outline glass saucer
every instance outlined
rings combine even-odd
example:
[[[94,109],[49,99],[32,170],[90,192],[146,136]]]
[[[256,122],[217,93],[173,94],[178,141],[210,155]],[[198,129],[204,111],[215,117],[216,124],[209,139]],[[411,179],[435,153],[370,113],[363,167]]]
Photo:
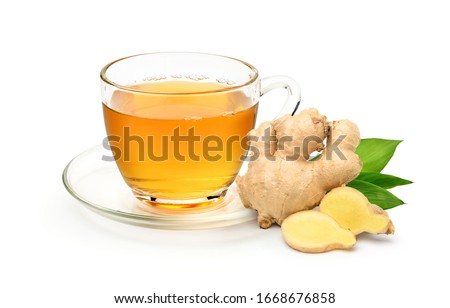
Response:
[[[221,201],[208,211],[201,212],[161,213],[154,211],[148,206],[136,199],[130,189],[123,180],[114,161],[101,160],[104,155],[112,158],[112,154],[99,145],[83,152],[70,161],[63,173],[63,182],[69,193],[86,207],[96,213],[112,219],[131,224],[161,229],[202,229],[229,226],[256,219],[256,212],[243,206],[236,190],[235,182],[231,185],[225,197]]]

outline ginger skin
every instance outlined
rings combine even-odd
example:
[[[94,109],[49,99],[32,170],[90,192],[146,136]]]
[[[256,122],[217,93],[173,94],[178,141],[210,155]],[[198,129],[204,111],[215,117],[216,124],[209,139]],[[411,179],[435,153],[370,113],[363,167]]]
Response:
[[[329,251],[335,249],[348,249],[354,246],[356,242],[354,234],[348,230],[339,226],[337,222],[327,215],[318,211],[310,210],[296,213],[291,215],[284,220],[281,226],[283,236],[288,245],[293,248],[300,251],[310,253],[319,253]]]
[[[389,218],[387,212],[376,205],[370,203],[366,197],[362,193],[355,189],[350,187],[339,187],[330,191],[322,200],[320,204],[320,211],[332,217],[340,226],[349,230],[354,234],[357,235],[363,232],[366,232],[374,234],[394,234],[394,226],[392,222]]]
[[[362,167],[361,161],[354,152],[360,141],[359,130],[355,124],[347,120],[332,122],[327,122],[326,117],[322,115],[315,109],[307,109],[294,116],[287,115],[273,121],[263,123],[249,133],[250,148],[259,151],[259,157],[250,161],[247,173],[243,176],[237,178],[237,187],[244,206],[258,211],[258,223],[261,228],[268,228],[274,223],[281,225],[284,219],[294,213],[311,209],[317,206],[327,191],[347,183],[357,177]],[[266,129],[270,130],[271,135],[275,135],[274,142],[270,142],[270,146],[266,146],[267,142],[261,140]],[[312,152],[323,150],[321,158],[315,161],[308,161]],[[323,140],[327,137],[327,146],[324,150]],[[338,151],[332,149],[334,144]]]

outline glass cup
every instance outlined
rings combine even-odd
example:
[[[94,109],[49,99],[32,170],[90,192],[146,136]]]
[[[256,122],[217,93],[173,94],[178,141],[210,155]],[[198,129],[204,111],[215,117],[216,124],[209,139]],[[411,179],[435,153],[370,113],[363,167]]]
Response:
[[[221,199],[235,179],[245,159],[248,146],[246,136],[249,131],[255,127],[259,98],[272,89],[283,88],[287,90],[287,98],[278,115],[293,114],[300,103],[300,91],[298,86],[290,77],[276,76],[260,79],[256,68],[246,62],[228,57],[202,53],[166,52],[136,55],[120,59],[107,64],[101,71],[101,84],[104,118],[110,148],[123,178],[138,199],[149,205],[168,209],[205,208]]]

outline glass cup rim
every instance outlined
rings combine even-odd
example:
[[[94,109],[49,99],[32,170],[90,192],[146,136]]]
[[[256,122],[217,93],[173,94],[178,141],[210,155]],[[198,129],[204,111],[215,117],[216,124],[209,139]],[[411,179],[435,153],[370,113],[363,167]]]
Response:
[[[252,65],[247,62],[232,57],[221,55],[209,53],[195,52],[180,52],[174,51],[172,52],[154,52],[137,54],[125,57],[120,58],[116,60],[110,62],[103,67],[100,73],[100,77],[102,81],[116,88],[130,92],[137,93],[147,94],[164,95],[187,95],[210,94],[222,92],[226,92],[231,91],[242,88],[252,84],[258,79],[259,73],[257,69]],[[161,92],[144,90],[133,88],[134,87],[119,84],[106,77],[106,73],[111,66],[117,63],[131,58],[154,55],[162,55],[164,54],[185,54],[209,56],[232,60],[241,63],[252,71],[252,75],[250,79],[243,83],[224,88],[212,90],[189,92]]]

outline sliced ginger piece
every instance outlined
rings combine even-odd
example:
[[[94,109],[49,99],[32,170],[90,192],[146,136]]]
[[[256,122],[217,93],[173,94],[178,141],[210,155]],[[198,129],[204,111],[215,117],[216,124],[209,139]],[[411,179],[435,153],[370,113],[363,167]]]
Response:
[[[287,217],[283,222],[281,226],[283,236],[288,245],[293,248],[302,252],[315,253],[325,252],[335,249],[348,249],[354,246],[356,242],[354,234],[348,230],[339,226],[337,222],[327,215],[318,211],[310,210],[295,213]]]
[[[366,197],[362,193],[355,189],[350,187],[339,187],[331,190],[322,200],[320,204],[320,211],[330,216],[342,227],[351,231],[356,235],[365,232],[376,234],[390,234],[394,233],[394,227],[391,220],[389,218],[387,212],[376,205],[370,203]]]

